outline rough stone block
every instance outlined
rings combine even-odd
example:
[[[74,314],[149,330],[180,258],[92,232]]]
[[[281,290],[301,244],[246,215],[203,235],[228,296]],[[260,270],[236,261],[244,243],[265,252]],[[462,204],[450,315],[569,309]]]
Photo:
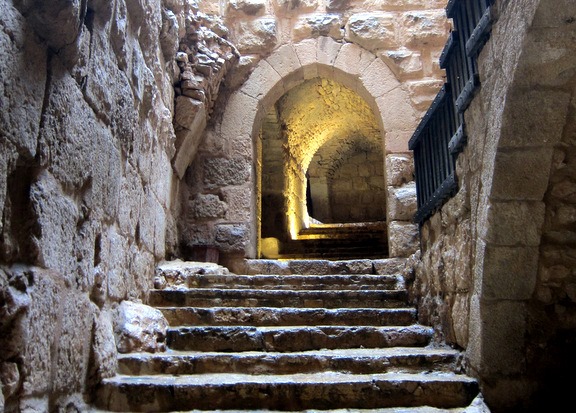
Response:
[[[417,118],[413,107],[411,106],[408,93],[399,87],[387,92],[376,100],[377,105],[387,134],[391,132],[395,133],[403,131],[413,133],[417,125]],[[406,152],[406,148],[402,151]]]
[[[402,47],[398,49],[379,52],[378,55],[388,66],[395,74],[398,77],[406,77],[410,76],[414,77],[421,74],[424,68],[422,57],[420,52]]]
[[[94,307],[90,303],[86,295],[71,291],[62,297],[61,306],[61,321],[53,329],[55,341],[56,357],[54,366],[58,366],[52,374],[52,392],[57,393],[67,394],[83,391],[83,384],[87,376],[90,351],[90,343],[92,336],[92,327],[94,315]]]
[[[442,46],[446,43],[449,26],[444,8],[436,10],[418,11],[411,11],[403,14],[401,18],[401,24],[400,37],[403,43],[410,47],[435,46]]]
[[[228,208],[228,204],[222,201],[218,195],[212,194],[205,194],[207,195],[198,194],[190,202],[189,208],[192,212],[192,215],[197,219],[201,219],[220,218],[224,216]]]
[[[159,310],[143,304],[129,301],[122,301],[114,313],[114,331],[117,349],[121,353],[127,353],[136,351],[155,352],[160,352],[165,350],[166,331],[168,326],[168,322]]]
[[[390,154],[386,156],[386,182],[387,186],[393,186],[397,187],[414,180],[414,166],[412,157],[410,153],[404,154],[397,153],[395,154]]]
[[[241,185],[247,182],[251,176],[251,165],[245,158],[235,158],[231,159],[221,158],[208,158],[204,160],[203,170],[204,180],[204,185],[209,189],[219,188],[231,185]]]
[[[45,378],[53,376],[52,368],[57,365],[53,363],[53,351],[54,339],[58,336],[54,333],[56,327],[59,323],[61,306],[63,303],[61,299],[64,289],[63,281],[58,273],[52,271],[33,269],[34,288],[30,289],[30,305],[26,317],[24,325],[35,326],[27,331],[26,342],[19,343],[23,347],[22,354],[24,362],[22,368],[27,373],[23,379],[22,390],[24,396],[49,393],[52,389],[52,383]]]
[[[259,15],[265,11],[266,4],[265,0],[232,0],[228,2],[226,10],[228,14],[232,12],[240,12],[246,15],[250,16],[254,16]]]
[[[37,181],[32,186],[30,190],[31,205],[37,217],[37,221],[42,230],[40,235],[34,239],[39,256],[38,260],[45,267],[59,270],[67,277],[71,277],[70,269],[76,267],[76,258],[70,256],[70,246],[74,245],[78,221],[80,217],[80,213],[74,201],[63,194],[63,190],[53,176],[45,171],[39,176]]]
[[[415,183],[411,182],[399,187],[388,187],[388,200],[387,204],[388,214],[388,220],[409,221],[413,218],[417,210],[416,187]]]
[[[409,222],[393,221],[389,223],[388,231],[389,237],[389,257],[407,257],[416,252],[419,247],[419,235],[418,226]]]
[[[225,202],[228,206],[226,213],[226,219],[232,222],[246,222],[250,221],[251,214],[252,202],[254,196],[251,184],[242,186],[236,187],[229,187],[222,190]]]
[[[330,37],[337,40],[343,38],[342,25],[342,20],[340,15],[336,14],[311,14],[299,18],[294,27],[292,35],[295,42],[311,38],[316,38],[321,36]]]
[[[394,13],[380,12],[364,12],[351,15],[346,26],[346,40],[350,42],[356,43],[368,50],[372,51],[384,48],[393,48],[397,46],[396,33],[396,19]]]
[[[178,123],[182,126],[176,129],[176,153],[173,160],[174,168],[180,178],[183,177],[187,168],[194,159],[201,141],[207,120],[205,108],[203,103],[187,97],[181,96],[177,98],[176,107],[176,114],[180,113]],[[187,126],[180,124],[184,122]],[[193,118],[191,114],[194,114]]]
[[[0,20],[0,25],[3,29],[0,33],[0,53],[2,57],[0,64],[0,78],[7,80],[0,85],[0,106],[4,109],[0,110],[0,136],[11,141],[18,148],[19,152],[31,157],[35,157],[44,94],[38,91],[45,91],[46,75],[46,48],[35,41],[35,33],[29,28],[25,19],[10,2],[3,2]]]
[[[217,224],[215,230],[215,242],[220,251],[226,253],[243,253],[249,244],[249,230],[245,224]]]
[[[262,17],[248,22],[240,22],[239,26],[236,32],[236,41],[235,43],[238,49],[242,54],[259,53],[264,53],[273,49],[277,42],[277,23],[275,18],[266,18]]]

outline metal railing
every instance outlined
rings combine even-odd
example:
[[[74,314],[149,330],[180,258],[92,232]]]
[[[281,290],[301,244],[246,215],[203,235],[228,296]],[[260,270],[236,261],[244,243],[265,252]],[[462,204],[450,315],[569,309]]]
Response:
[[[466,132],[463,113],[468,107],[480,84],[478,72],[477,58],[490,33],[492,21],[491,4],[493,0],[449,0],[446,9],[447,16],[453,20],[453,29],[440,58],[440,67],[446,70],[446,82],[438,94],[410,140],[409,147],[414,153],[418,208],[414,221],[421,224],[428,218],[452,196],[457,192],[458,185],[455,170],[455,161],[457,156],[463,149],[467,142]]]

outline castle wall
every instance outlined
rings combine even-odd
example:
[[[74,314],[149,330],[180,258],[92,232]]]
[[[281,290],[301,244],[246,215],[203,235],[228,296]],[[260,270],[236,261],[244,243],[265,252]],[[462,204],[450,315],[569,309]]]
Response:
[[[83,411],[84,396],[99,379],[116,373],[112,315],[119,301],[144,299],[153,282],[155,264],[170,252],[176,240],[174,192],[177,188],[170,160],[175,152],[175,136],[173,124],[175,55],[178,45],[178,17],[185,9],[176,1],[35,1],[1,0],[0,5],[0,239],[0,410],[11,412]]]
[[[574,358],[569,354],[573,344],[575,301],[571,294],[574,278],[572,267],[574,223],[570,188],[573,184],[572,158],[574,131],[574,44],[569,40],[574,32],[573,15],[576,10],[571,2],[528,1],[497,1],[494,6],[496,19],[491,36],[479,57],[481,87],[465,115],[469,143],[457,159],[459,192],[425,223],[421,229],[422,247],[412,287],[413,298],[419,302],[419,316],[422,322],[436,326],[440,340],[466,350],[468,372],[480,378],[487,403],[495,411],[535,411],[552,408],[554,395],[560,397],[565,386],[560,378],[574,367]]]

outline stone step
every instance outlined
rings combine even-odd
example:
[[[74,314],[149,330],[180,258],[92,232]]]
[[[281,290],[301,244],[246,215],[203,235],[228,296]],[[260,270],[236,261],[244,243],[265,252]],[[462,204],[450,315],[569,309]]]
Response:
[[[288,326],[311,325],[348,325],[352,326],[365,325],[381,326],[386,325],[408,325],[416,322],[416,310],[412,308],[386,308],[382,309],[366,308],[332,309],[322,308],[258,307],[214,307],[210,308],[198,307],[157,307],[164,315],[171,326],[189,325],[198,326],[230,326],[235,325],[250,326]]]
[[[286,353],[264,352],[225,353],[215,352],[178,352],[172,351],[157,354],[139,353],[121,355],[119,359],[119,374],[135,375],[173,374],[175,375],[217,373],[275,374],[315,373],[323,371],[333,371],[363,374],[383,373],[392,371],[415,372],[431,370],[456,372],[460,363],[460,353],[451,349],[446,349],[403,347],[377,349],[344,349]]]
[[[264,351],[289,352],[328,349],[373,348],[425,346],[429,343],[434,331],[430,328],[415,324],[408,326],[389,326],[385,327],[365,326],[304,326],[282,327],[231,327],[221,326],[168,328],[167,333],[167,346],[174,350],[231,352],[250,351]]]
[[[253,375],[233,373],[227,374],[127,376],[119,375],[102,381],[97,393],[97,407],[112,411],[159,412],[198,409],[269,409],[292,410],[318,409],[368,408],[429,406],[440,408],[455,408],[469,405],[478,393],[478,383],[473,379],[452,373],[392,373],[361,375],[331,372],[283,375]]]
[[[404,288],[403,277],[396,275],[376,275],[372,274],[346,275],[243,275],[231,274],[227,275],[211,274],[197,274],[187,277],[187,288],[222,288],[245,289],[306,290],[375,290]]]
[[[173,306],[206,307],[219,306],[268,307],[345,308],[372,307],[377,308],[396,308],[406,306],[407,294],[405,290],[361,290],[357,291],[327,290],[283,290],[231,289],[191,289],[182,290],[150,290],[149,305],[162,307]]]
[[[351,275],[358,274],[374,274],[387,275],[400,273],[403,269],[407,260],[406,258],[388,258],[386,259],[366,259],[344,260],[321,260],[317,259],[307,260],[300,259],[282,260],[260,259],[247,259],[234,271],[238,273],[251,275],[258,274],[274,274],[285,275],[292,274],[309,275],[318,274],[322,275],[337,274]]]

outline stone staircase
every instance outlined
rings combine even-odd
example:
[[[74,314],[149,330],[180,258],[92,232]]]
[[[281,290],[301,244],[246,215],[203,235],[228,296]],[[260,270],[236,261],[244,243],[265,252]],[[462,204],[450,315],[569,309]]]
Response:
[[[417,323],[416,310],[407,305],[407,294],[400,271],[404,263],[403,259],[338,261],[304,260],[277,261],[271,260],[247,260],[244,275],[233,274],[216,265],[199,268],[186,262],[167,263],[159,268],[156,289],[151,291],[149,304],[161,310],[170,324],[167,334],[168,352],[120,354],[118,375],[103,381],[97,393],[97,408],[113,412],[240,411],[332,411],[411,412],[463,412],[479,393],[477,381],[460,373],[461,354],[453,349],[431,346],[432,329]]]

